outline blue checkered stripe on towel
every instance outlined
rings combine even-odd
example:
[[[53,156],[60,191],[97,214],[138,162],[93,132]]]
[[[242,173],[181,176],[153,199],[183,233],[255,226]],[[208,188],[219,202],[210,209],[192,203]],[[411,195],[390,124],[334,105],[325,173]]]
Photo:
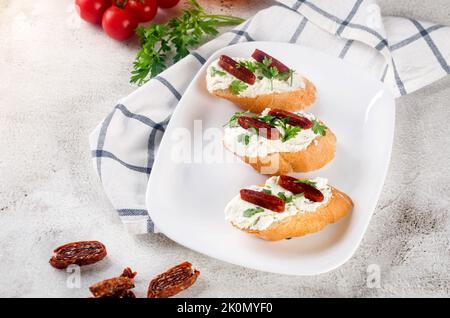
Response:
[[[223,47],[245,41],[272,41],[287,42],[312,47],[357,65],[385,83],[386,87],[397,97],[410,93],[439,79],[450,73],[448,62],[450,54],[450,27],[398,17],[382,17],[375,0],[353,0],[332,2],[324,0],[279,0],[276,5],[260,12],[236,28],[207,43],[120,101],[109,114],[95,129],[90,136],[90,144],[94,167],[110,200],[128,231],[135,234],[156,232],[155,227],[149,216],[145,202],[148,178],[151,172],[157,149],[173,111],[193,77],[212,53]]]

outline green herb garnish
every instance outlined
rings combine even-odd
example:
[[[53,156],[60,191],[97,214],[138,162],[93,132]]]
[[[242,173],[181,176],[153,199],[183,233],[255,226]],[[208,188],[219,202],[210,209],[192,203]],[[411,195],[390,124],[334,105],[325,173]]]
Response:
[[[296,126],[292,126],[288,124],[288,118],[286,118],[280,119],[271,115],[266,115],[262,116],[254,116],[253,118],[261,121],[269,125],[282,128],[282,133],[281,138],[282,142],[285,142],[291,139],[296,137],[297,135],[301,130],[301,128]]]
[[[276,195],[280,198],[286,203],[288,203],[292,202],[293,198],[292,196],[288,197],[282,192],[280,192]]]
[[[217,68],[213,67],[211,69],[211,73],[212,77],[219,76],[224,77],[222,76],[226,76],[226,72],[218,70]]]
[[[238,142],[243,143],[243,144],[248,145],[250,141],[250,137],[252,137],[248,134],[244,133],[238,136]]]
[[[273,80],[284,80],[290,76],[292,77],[294,70],[291,70],[287,72],[284,72],[280,73],[278,69],[274,66],[270,66],[272,65],[272,59],[265,57],[262,62],[255,62],[256,68],[256,69],[260,71],[262,75],[270,80],[271,86],[271,90],[273,90]],[[292,82],[291,85],[292,87]]]
[[[261,121],[267,124],[274,126],[276,126],[277,122],[279,119],[271,115],[266,115],[262,116],[254,116],[253,118]]]
[[[270,194],[271,196],[272,192],[272,191],[268,189],[262,189],[261,192],[268,194]]]
[[[244,67],[251,71],[253,73],[255,73],[258,67],[258,65],[256,61],[246,60],[244,61],[242,61],[238,62],[237,67],[237,68]]]
[[[298,199],[304,196],[304,194],[302,193],[292,195],[288,197],[282,192],[280,192],[276,195],[280,198],[286,203],[290,203],[297,199]]]
[[[317,188],[316,182],[315,182],[308,180],[296,180],[295,183],[297,183],[306,184],[311,186],[315,188]]]
[[[219,32],[217,27],[226,26],[237,25],[243,22],[243,19],[236,17],[224,15],[212,15],[206,13],[196,0],[189,0],[189,6],[180,17],[173,18],[166,23],[160,24],[152,24],[147,27],[139,27],[135,30],[141,42],[141,49],[138,53],[133,64],[134,69],[131,73],[131,78],[130,82],[141,85],[167,68],[167,60],[172,56],[172,62],[175,63],[190,53],[189,49],[200,44],[207,35],[212,36],[216,36]]]
[[[248,88],[248,85],[243,82],[239,80],[233,80],[230,86],[230,91],[231,89],[232,94],[237,95],[238,95],[243,91]]]
[[[236,112],[230,119],[228,123],[223,126],[227,126],[231,128],[238,127],[238,121],[239,117],[243,116],[245,114],[249,112],[247,111],[243,112]]]
[[[258,213],[264,212],[264,209],[260,207],[255,207],[257,208],[251,208],[247,209],[243,212],[243,216],[246,217],[252,217],[254,215]]]
[[[282,142],[285,142],[291,139],[296,137],[299,132],[301,131],[300,127],[288,125],[285,125],[284,130],[284,132],[281,139],[282,139]]]
[[[319,122],[320,121],[314,120],[313,121],[312,120],[313,124],[312,130],[315,134],[319,134],[323,136],[327,135],[326,134],[326,131],[327,127]]]

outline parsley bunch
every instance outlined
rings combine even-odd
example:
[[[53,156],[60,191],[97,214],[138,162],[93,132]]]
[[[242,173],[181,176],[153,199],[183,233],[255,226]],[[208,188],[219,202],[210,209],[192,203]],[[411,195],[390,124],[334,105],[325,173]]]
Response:
[[[206,14],[201,6],[194,0],[189,0],[191,6],[184,11],[182,16],[173,18],[168,22],[164,24],[153,24],[147,27],[137,27],[136,32],[140,39],[142,49],[137,54],[136,58],[133,64],[133,69],[130,82],[141,85],[167,68],[167,60],[172,56],[172,62],[175,63],[190,53],[189,49],[194,46],[199,45],[206,35],[215,36],[219,33],[217,27],[224,26],[237,25],[243,22],[241,18],[224,15],[214,15]]]

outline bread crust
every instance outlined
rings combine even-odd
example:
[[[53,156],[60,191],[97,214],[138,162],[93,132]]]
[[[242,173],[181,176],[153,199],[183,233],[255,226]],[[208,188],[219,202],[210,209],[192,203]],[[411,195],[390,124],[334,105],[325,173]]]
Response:
[[[304,109],[312,105],[316,99],[316,87],[308,80],[304,78],[305,88],[289,92],[275,93],[260,95],[253,97],[245,97],[232,94],[229,89],[218,90],[212,91],[213,95],[229,100],[244,110],[254,113],[261,113],[266,108],[276,108],[291,111],[296,111]]]
[[[307,172],[319,169],[321,168],[334,159],[336,147],[336,137],[330,129],[326,129],[326,135],[317,137],[306,149],[295,152],[276,152],[263,157],[255,157],[239,156],[243,161],[251,165],[258,172],[265,175],[281,175],[288,174],[292,172]]]
[[[300,212],[295,215],[287,217],[279,222],[274,222],[271,226],[264,230],[240,229],[246,232],[266,240],[275,241],[289,238],[302,236],[320,231],[328,225],[336,222],[349,214],[352,210],[354,205],[350,197],[344,193],[332,187],[332,195],[327,204],[319,208],[313,212]]]

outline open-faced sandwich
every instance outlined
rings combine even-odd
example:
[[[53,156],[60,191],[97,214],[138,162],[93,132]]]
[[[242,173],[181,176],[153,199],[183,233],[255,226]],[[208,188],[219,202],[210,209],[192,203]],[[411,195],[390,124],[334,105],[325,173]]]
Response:
[[[208,91],[213,94],[231,101],[243,109],[251,112],[260,113],[267,107],[277,108],[291,111],[303,109],[313,104],[316,98],[316,90],[314,85],[295,71],[269,55],[257,49],[253,54],[251,58],[234,58],[224,55],[209,65],[207,72],[206,82]]]
[[[291,172],[307,172],[321,168],[334,158],[336,146],[336,137],[326,125],[311,114],[300,112],[290,112],[279,109],[266,108],[261,114],[256,115],[246,112],[235,113],[225,127],[223,143],[225,147],[234,153],[260,173],[268,175],[276,175],[287,174]]]
[[[239,229],[267,240],[278,240],[301,236],[322,230],[326,225],[336,222],[351,212],[353,208],[353,203],[350,197],[329,185],[327,179],[317,178],[310,180],[303,180],[284,175],[269,178],[264,185],[250,187],[240,190],[240,194],[233,198],[225,208],[226,219]]]

